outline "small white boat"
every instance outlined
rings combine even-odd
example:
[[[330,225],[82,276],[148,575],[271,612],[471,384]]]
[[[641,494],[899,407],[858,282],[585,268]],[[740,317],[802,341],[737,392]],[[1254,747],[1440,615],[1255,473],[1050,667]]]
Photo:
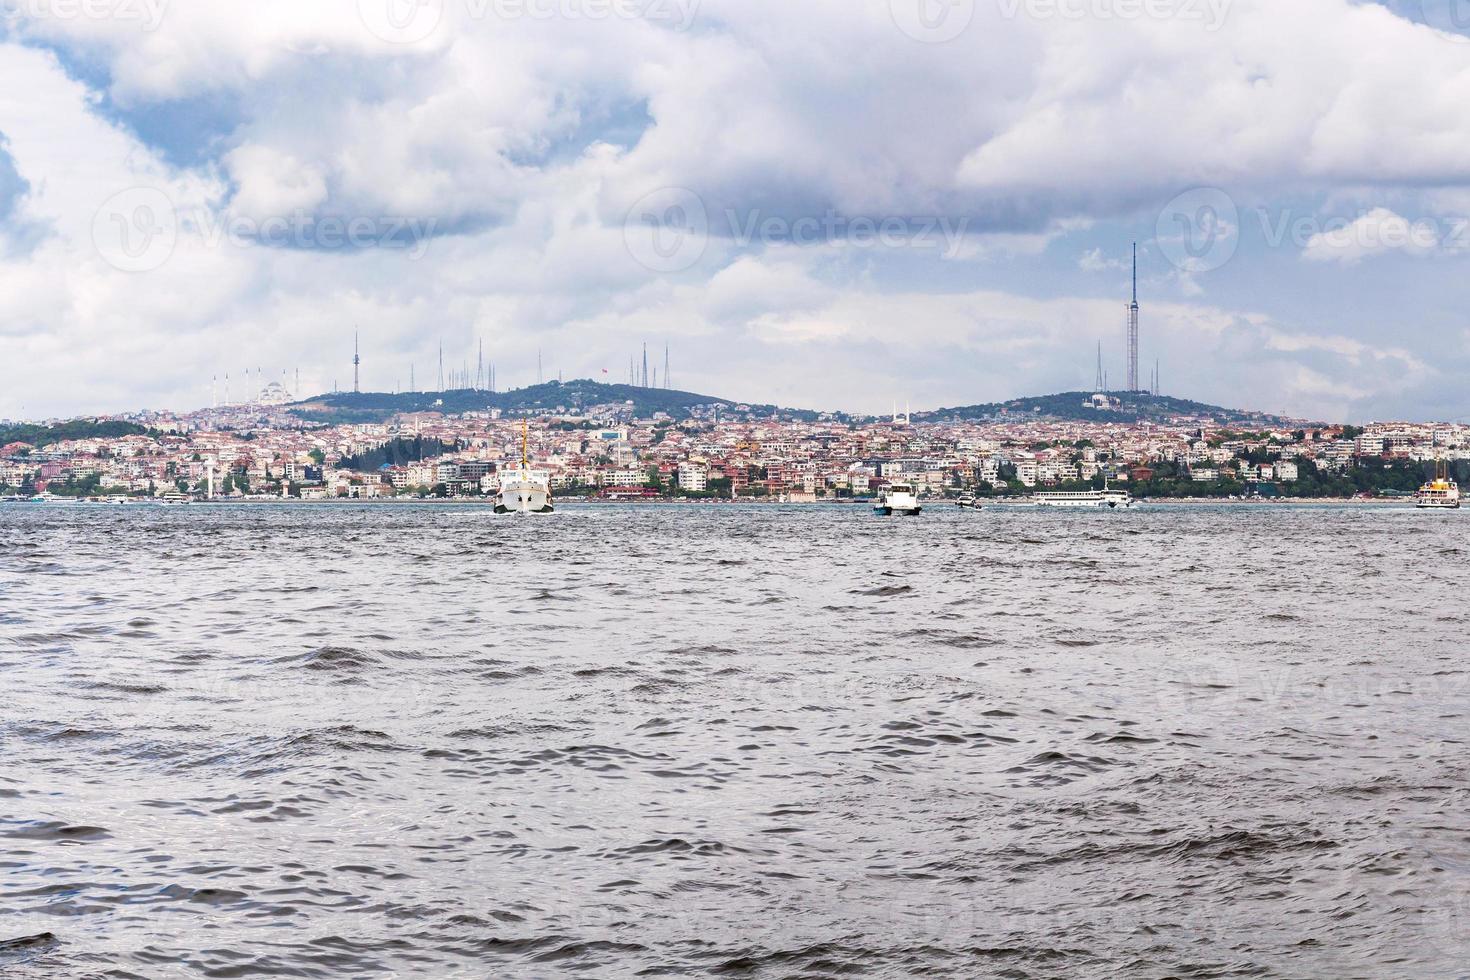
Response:
[[[521,463],[516,469],[506,472],[501,478],[499,495],[495,508],[496,513],[548,514],[554,512],[549,475],[531,469],[529,462],[528,441],[528,423],[523,421],[523,451]]]
[[[982,509],[982,505],[977,497],[971,494],[962,494],[956,501],[956,507],[978,510]]]
[[[883,516],[917,516],[922,512],[915,487],[908,484],[896,483],[885,485],[880,489],[878,497],[873,506],[875,512]]]
[[[1105,479],[1104,489],[1078,492],[1038,492],[1033,494],[1032,500],[1035,505],[1041,507],[1108,509],[1131,509],[1135,503],[1128,490],[1117,490],[1109,488]]]
[[[1442,461],[1437,468],[1435,479],[1423,485],[1414,496],[1415,506],[1420,509],[1460,509],[1460,493],[1457,483],[1448,479],[1445,467]]]

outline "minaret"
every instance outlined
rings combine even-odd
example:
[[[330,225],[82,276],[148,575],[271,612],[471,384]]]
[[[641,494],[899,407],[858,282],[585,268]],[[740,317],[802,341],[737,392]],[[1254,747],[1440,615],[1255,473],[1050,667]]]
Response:
[[[1128,365],[1127,390],[1133,393],[1139,391],[1138,367],[1139,347],[1139,307],[1137,295],[1137,250],[1135,241],[1133,245],[1133,298],[1129,308],[1127,350]]]
[[[1095,387],[1094,393],[1102,393],[1105,389],[1105,380],[1102,361],[1102,357],[1101,342],[1099,342],[1097,352],[1097,361]]]
[[[360,376],[359,371],[360,359],[358,334],[355,330],[354,339],[354,355],[353,359],[354,375],[354,383],[353,390],[354,394],[360,393]]]

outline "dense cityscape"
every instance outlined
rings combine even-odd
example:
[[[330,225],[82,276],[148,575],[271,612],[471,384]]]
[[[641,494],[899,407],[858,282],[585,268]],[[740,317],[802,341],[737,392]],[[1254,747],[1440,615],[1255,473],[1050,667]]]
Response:
[[[863,498],[885,483],[901,479],[932,500],[955,496],[1024,497],[1037,490],[1127,485],[1137,497],[1397,497],[1409,495],[1440,460],[1459,471],[1470,458],[1470,425],[1382,423],[1359,427],[1288,422],[1246,429],[1207,415],[1177,415],[1148,420],[1024,417],[856,419],[713,402],[678,412],[639,412],[632,400],[522,410],[397,412],[379,421],[312,421],[273,384],[250,402],[185,413],[154,412],[28,425],[0,424],[0,494],[9,498],[188,501],[273,499],[362,500],[482,497],[497,493],[502,472],[521,463],[523,448],[532,467],[546,474],[558,498],[813,502]],[[1097,395],[1090,407],[1109,408],[1109,396]]]

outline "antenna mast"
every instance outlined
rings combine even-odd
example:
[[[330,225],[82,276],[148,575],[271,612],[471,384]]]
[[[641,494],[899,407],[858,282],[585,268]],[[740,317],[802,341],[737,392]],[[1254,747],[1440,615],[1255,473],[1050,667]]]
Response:
[[[1136,241],[1133,245],[1132,278],[1132,301],[1129,308],[1127,346],[1128,368],[1127,389],[1130,393],[1139,391],[1138,367],[1139,347],[1139,307],[1137,295],[1137,248]]]

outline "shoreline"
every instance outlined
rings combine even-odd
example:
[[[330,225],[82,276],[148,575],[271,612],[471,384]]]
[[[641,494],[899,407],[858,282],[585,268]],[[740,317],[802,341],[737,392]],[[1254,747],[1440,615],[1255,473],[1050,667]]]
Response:
[[[336,498],[315,500],[272,498],[255,498],[199,500],[182,503],[164,503],[152,498],[124,498],[126,503],[80,498],[59,498],[51,500],[0,500],[0,505],[93,508],[145,507],[154,508],[245,506],[338,506],[393,507],[433,506],[494,507],[494,500],[487,498],[458,498],[368,499]],[[1316,506],[1353,507],[1392,507],[1415,510],[1412,498],[1300,498],[1236,499],[1191,497],[1187,498],[1147,498],[1136,500],[1135,506],[1145,508],[1219,506],[1244,507],[1307,507]],[[568,498],[553,503],[558,507],[708,507],[751,506],[869,508],[872,501],[823,500],[798,502],[745,498],[734,500],[698,500],[674,498],[611,500]],[[985,499],[977,509],[1034,509],[1034,505],[1028,498]],[[954,500],[922,501],[925,510],[962,510]]]

